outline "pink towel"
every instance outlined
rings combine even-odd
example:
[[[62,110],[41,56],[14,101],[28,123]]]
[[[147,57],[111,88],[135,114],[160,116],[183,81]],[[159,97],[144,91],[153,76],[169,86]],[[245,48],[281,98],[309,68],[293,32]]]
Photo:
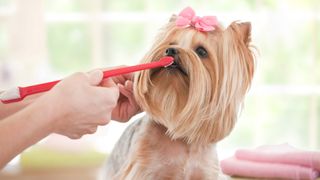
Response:
[[[246,177],[261,178],[276,179],[274,178],[295,179],[297,180],[302,179],[309,179],[313,180],[317,178],[318,172],[310,168],[294,165],[283,164],[275,163],[266,163],[256,162],[252,161],[240,160],[234,157],[232,157],[221,161],[221,166],[223,173],[232,176],[239,176]]]
[[[261,146],[257,148],[252,150],[246,149],[241,149],[236,151],[235,156],[238,159],[253,161],[261,162],[280,163],[286,164],[299,165],[309,167],[318,171],[320,171],[320,152],[300,150],[291,146],[287,144],[280,144],[282,145],[265,146]]]
[[[257,148],[252,150],[244,149],[237,150],[234,156],[228,159],[221,161],[221,165],[222,171],[226,174],[233,176],[239,176],[259,178],[274,178],[297,179],[315,179],[319,176],[320,168],[320,152],[314,151],[306,151],[297,149],[287,144],[280,144],[282,145],[265,146],[261,146]]]

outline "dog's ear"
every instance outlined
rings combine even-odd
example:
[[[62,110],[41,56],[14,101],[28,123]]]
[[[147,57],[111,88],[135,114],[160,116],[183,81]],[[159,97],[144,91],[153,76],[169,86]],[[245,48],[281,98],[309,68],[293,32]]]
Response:
[[[170,17],[169,22],[173,22],[176,21],[177,17],[178,16],[174,14]]]
[[[239,35],[241,39],[245,44],[246,45],[248,46],[251,41],[251,23],[249,22],[244,22],[240,23],[238,22],[234,22],[227,28],[232,30]]]
[[[251,41],[251,23],[249,22],[242,22],[244,23],[239,23],[238,26],[240,30],[240,32],[242,36],[243,40],[247,46]]]

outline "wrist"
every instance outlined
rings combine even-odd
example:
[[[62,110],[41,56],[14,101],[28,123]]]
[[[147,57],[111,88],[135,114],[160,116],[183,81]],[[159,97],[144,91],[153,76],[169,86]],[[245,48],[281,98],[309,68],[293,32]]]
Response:
[[[35,119],[36,123],[41,125],[44,131],[46,131],[47,134],[50,134],[54,132],[54,125],[56,121],[57,118],[58,120],[58,114],[54,104],[53,106],[51,103],[51,101],[46,100],[46,97],[41,97],[28,106],[28,108],[31,108],[30,112],[34,112],[36,118]]]

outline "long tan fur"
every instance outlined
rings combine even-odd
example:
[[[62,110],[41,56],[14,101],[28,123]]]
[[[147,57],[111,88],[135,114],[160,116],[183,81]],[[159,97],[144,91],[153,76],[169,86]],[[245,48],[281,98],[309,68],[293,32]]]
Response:
[[[225,29],[218,27],[212,32],[200,32],[193,28],[181,28],[175,27],[174,15],[170,22],[162,29],[150,51],[145,56],[142,62],[155,61],[164,56],[167,48],[175,48],[179,53],[180,64],[186,71],[187,75],[175,70],[163,68],[143,71],[136,74],[134,84],[135,98],[147,115],[146,117],[130,126],[116,146],[107,164],[107,177],[112,179],[220,179],[218,161],[215,151],[215,143],[227,136],[232,131],[243,103],[244,98],[251,84],[254,72],[254,60],[250,45],[251,37],[250,38],[251,27],[250,23],[244,23],[234,22]],[[199,46],[204,47],[208,53],[208,57],[200,58],[194,50]]]

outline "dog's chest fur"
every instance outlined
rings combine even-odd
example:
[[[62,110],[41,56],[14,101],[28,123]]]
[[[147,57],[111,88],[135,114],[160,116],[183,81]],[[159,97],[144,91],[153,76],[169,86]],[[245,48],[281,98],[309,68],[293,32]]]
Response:
[[[130,126],[129,126],[116,145],[107,163],[107,179],[173,179],[177,180],[200,179],[218,179],[219,168],[214,145],[189,145],[181,140],[171,140],[168,135],[165,134],[166,130],[164,127],[155,123],[146,116],[142,119],[137,121]]]

